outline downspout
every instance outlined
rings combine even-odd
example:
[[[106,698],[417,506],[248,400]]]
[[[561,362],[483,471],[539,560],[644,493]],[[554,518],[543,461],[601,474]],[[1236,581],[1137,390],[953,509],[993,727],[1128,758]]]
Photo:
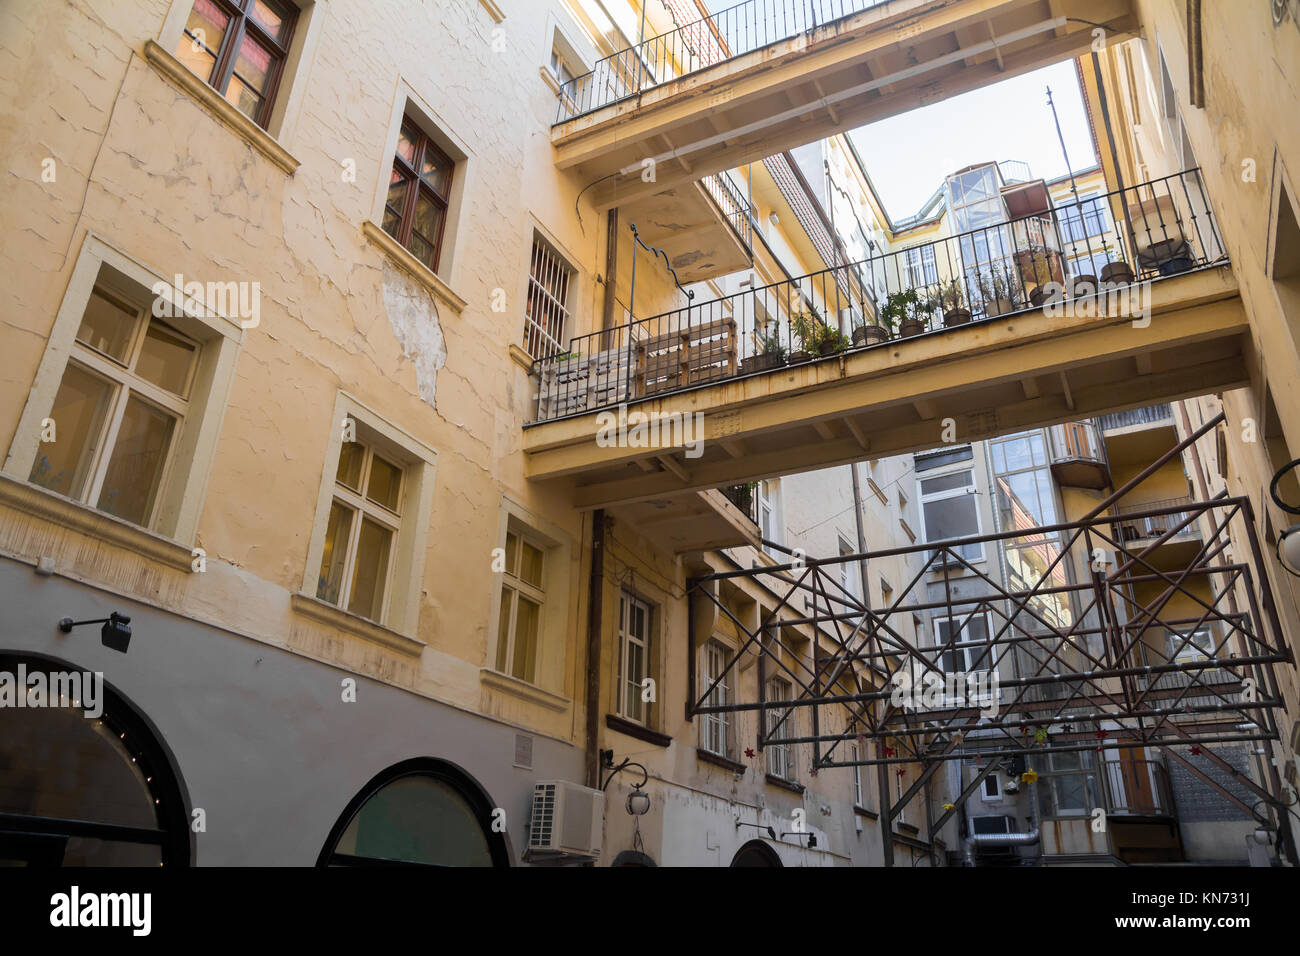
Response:
[[[587,644],[586,650],[587,672],[586,699],[586,737],[585,760],[587,787],[599,788],[599,718],[602,612],[603,598],[603,563],[605,516],[603,509],[596,509],[593,514],[591,545],[591,568],[589,582]]]

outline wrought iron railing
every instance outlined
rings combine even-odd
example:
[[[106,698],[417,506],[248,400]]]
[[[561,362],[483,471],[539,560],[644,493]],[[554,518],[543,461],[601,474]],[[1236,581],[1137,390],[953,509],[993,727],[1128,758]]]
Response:
[[[757,488],[753,482],[719,488],[725,497],[738,507],[755,526],[759,525],[758,515]]]
[[[1110,430],[1147,424],[1155,424],[1170,421],[1173,417],[1172,408],[1168,403],[1155,405],[1113,413],[1101,416],[1098,420],[1103,430]]]
[[[650,38],[598,60],[592,70],[567,82],[560,90],[556,124],[590,113],[675,79],[771,45],[870,8],[885,0],[748,0]]]
[[[1180,497],[1116,506],[1115,535],[1120,542],[1127,542],[1157,538],[1168,535],[1170,539],[1192,537],[1201,534],[1193,512],[1168,510],[1193,503],[1191,497]],[[1163,513],[1149,514],[1162,509]]]
[[[753,219],[752,206],[726,172],[705,177],[701,182],[704,188],[721,213],[724,219],[748,252],[752,253],[752,239]]]
[[[1062,219],[1080,215],[1078,203],[1069,203],[1039,215],[1008,221],[708,301],[700,302],[601,331],[574,337],[562,357],[537,363],[540,390],[535,421],[544,421],[884,344],[892,339],[947,332],[954,326],[1000,317],[1226,261],[1199,171],[1195,169],[1088,199],[1109,205],[1123,248],[1136,251],[1128,261],[1119,247],[1107,249],[1100,236],[1063,239]],[[1114,257],[1100,276],[1082,273],[1074,263],[1091,263],[1103,251]]]

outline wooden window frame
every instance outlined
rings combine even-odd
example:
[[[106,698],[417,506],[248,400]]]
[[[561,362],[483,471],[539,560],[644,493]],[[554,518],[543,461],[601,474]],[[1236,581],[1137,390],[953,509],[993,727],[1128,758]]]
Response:
[[[450,213],[450,200],[455,174],[455,162],[408,112],[403,116],[398,133],[398,143],[405,131],[415,147],[412,161],[408,162],[394,149],[389,184],[384,190],[384,197],[380,211],[380,228],[390,207],[387,197],[388,190],[392,188],[391,171],[399,171],[406,180],[405,193],[400,210],[394,210],[399,217],[395,233],[389,233],[403,248],[415,255],[410,247],[418,199],[422,193],[437,205],[442,212],[436,237],[420,237],[433,244],[432,261],[416,258],[432,271],[437,272],[443,249],[443,242]],[[448,170],[444,193],[439,193],[418,174],[430,151],[446,164]]]
[[[214,51],[205,44],[204,49],[215,57],[212,71],[204,81],[224,98],[234,72],[235,59],[245,36],[251,34],[255,41],[271,52],[273,61],[269,80],[258,115],[250,118],[261,128],[266,129],[277,98],[297,25],[300,10],[292,0],[280,0],[288,8],[285,22],[286,30],[283,42],[275,40],[257,22],[250,11],[256,0],[209,0],[230,17],[220,49]],[[189,1],[186,22],[182,25],[181,42],[195,40],[188,28],[188,14],[193,8],[193,0]]]

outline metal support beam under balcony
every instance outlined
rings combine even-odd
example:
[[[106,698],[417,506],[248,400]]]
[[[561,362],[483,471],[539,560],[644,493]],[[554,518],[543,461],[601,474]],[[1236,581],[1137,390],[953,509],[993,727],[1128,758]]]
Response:
[[[599,209],[623,206],[679,185],[972,90],[1088,52],[1099,26],[1111,44],[1135,35],[1140,25],[1132,0],[782,0],[748,0],[604,58],[561,90],[552,140],[558,167],[577,170]],[[652,161],[654,176],[646,181],[647,161]]]

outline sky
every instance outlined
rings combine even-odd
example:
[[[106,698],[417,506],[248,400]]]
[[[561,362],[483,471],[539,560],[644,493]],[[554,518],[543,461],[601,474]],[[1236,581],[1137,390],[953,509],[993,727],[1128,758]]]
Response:
[[[1046,97],[1046,87],[1051,86],[1070,162],[1076,172],[1097,163],[1073,61],[1067,61],[857,129],[849,133],[892,221],[912,217],[949,174],[971,164],[988,161],[1021,160],[1028,163],[1034,176],[1050,180],[1068,172]]]

